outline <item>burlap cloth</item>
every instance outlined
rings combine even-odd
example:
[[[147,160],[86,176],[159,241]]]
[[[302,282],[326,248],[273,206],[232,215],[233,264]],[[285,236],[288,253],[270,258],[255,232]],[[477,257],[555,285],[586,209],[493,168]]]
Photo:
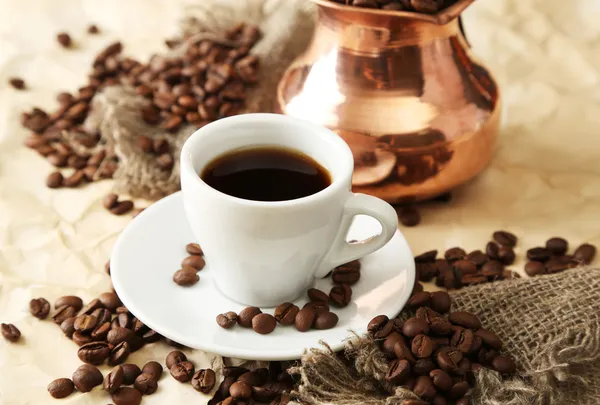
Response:
[[[549,404],[572,405],[597,405],[600,401],[600,270],[583,268],[556,275],[487,284],[468,288],[452,293],[453,310],[463,310],[475,313],[481,318],[484,327],[497,333],[504,341],[504,351],[513,355],[518,364],[517,376],[503,379],[496,371],[485,369],[477,374],[477,386],[470,393],[473,405],[545,405]],[[389,363],[372,339],[356,337],[348,341],[343,357],[326,350],[313,349],[302,358],[302,366],[297,369],[302,378],[298,396],[303,401],[312,404],[355,405],[400,405],[403,399],[415,398],[414,394],[399,387],[391,396],[383,380]]]

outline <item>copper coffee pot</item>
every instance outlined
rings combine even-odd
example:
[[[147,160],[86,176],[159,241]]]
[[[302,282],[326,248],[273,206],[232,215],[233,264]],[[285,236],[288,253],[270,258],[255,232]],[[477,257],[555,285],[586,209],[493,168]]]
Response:
[[[360,8],[338,4],[327,0],[312,0],[318,5],[318,23],[313,40],[307,51],[289,66],[278,87],[277,107],[280,112],[319,123],[336,131],[351,147],[356,161],[352,189],[382,198],[392,203],[430,198],[448,191],[474,177],[486,166],[492,155],[500,121],[500,101],[497,86],[487,69],[474,60],[460,27],[459,14],[475,0],[462,0],[433,16],[411,12]]]

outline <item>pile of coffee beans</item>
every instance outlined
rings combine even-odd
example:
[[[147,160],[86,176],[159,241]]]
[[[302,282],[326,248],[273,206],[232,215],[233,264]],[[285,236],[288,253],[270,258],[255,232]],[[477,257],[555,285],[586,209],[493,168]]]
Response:
[[[390,361],[385,380],[392,386],[404,386],[419,396],[422,400],[408,400],[405,405],[424,405],[428,404],[441,405],[469,405],[469,399],[465,396],[474,384],[474,373],[482,367],[489,367],[503,374],[513,374],[516,370],[516,364],[511,357],[499,353],[503,345],[502,340],[493,332],[485,329],[477,315],[461,311],[451,312],[451,298],[446,291],[433,292],[419,292],[413,295],[407,305],[413,312],[413,316],[405,320],[397,318],[391,319],[384,315],[376,316],[368,325],[368,332],[377,342]]]
[[[190,286],[196,284],[199,280],[198,272],[204,268],[206,263],[203,257],[203,252],[200,246],[195,243],[189,243],[186,247],[186,252],[190,255],[184,259],[181,264],[181,268],[174,273],[173,277],[173,281],[180,286]]]
[[[360,262],[356,260],[339,266],[331,272],[331,278],[335,285],[328,293],[315,288],[308,289],[307,294],[310,301],[301,308],[292,303],[287,302],[279,305],[275,310],[273,315],[263,313],[259,307],[247,307],[238,314],[232,311],[220,314],[215,318],[218,325],[225,329],[230,329],[237,324],[246,328],[251,328],[259,334],[268,334],[274,331],[278,324],[282,326],[294,325],[298,331],[305,332],[311,329],[324,330],[334,328],[340,319],[334,312],[330,311],[330,307],[343,308],[351,302],[352,292],[351,286],[357,283],[360,279]]]
[[[85,364],[77,368],[71,378],[59,378],[51,382],[47,387],[49,394],[56,399],[64,398],[72,394],[76,389],[80,392],[85,393],[89,392],[96,387],[102,385],[104,390],[109,394],[116,405],[140,405],[143,395],[150,395],[156,392],[163,369],[158,362],[150,361],[141,368],[134,364],[117,365],[104,377],[98,368],[92,365]]]
[[[111,178],[120,164],[113,150],[103,143],[99,134],[87,131],[82,125],[90,112],[92,97],[106,86],[122,84],[134,87],[137,94],[148,99],[148,106],[141,111],[141,118],[150,125],[156,125],[167,131],[174,132],[186,123],[198,127],[220,118],[237,114],[244,106],[246,89],[257,81],[258,59],[248,52],[260,37],[258,27],[242,24],[227,32],[225,42],[208,36],[191,42],[180,57],[167,58],[155,55],[146,64],[121,56],[122,44],[115,41],[96,55],[88,78],[88,83],[75,94],[64,92],[56,96],[60,107],[51,114],[37,107],[22,114],[21,124],[33,133],[25,140],[25,145],[35,150],[58,169],[70,169],[69,175],[57,170],[48,176],[46,183],[49,188],[77,187],[88,182]],[[172,170],[174,160],[167,139],[153,140],[151,150],[145,139],[137,143],[143,151],[154,155],[159,167],[166,171]],[[66,33],[59,33],[56,40],[65,48],[72,47],[72,38]],[[10,82],[15,88],[24,87],[24,82],[15,79]],[[93,34],[98,32],[97,27],[91,26],[88,31]],[[170,41],[177,46],[182,41]]]
[[[447,250],[442,258],[438,258],[438,251],[434,250],[426,252],[415,257],[417,275],[418,281],[429,282],[435,278],[436,285],[449,289],[458,289],[467,286],[508,279],[520,278],[519,274],[504,267],[514,263],[516,256],[514,248],[517,244],[518,238],[512,233],[505,231],[495,231],[493,235],[493,240],[486,245],[485,252],[478,250],[468,253],[460,247],[455,247]],[[546,246],[533,248],[527,251],[527,258],[531,261],[525,265],[525,272],[530,276],[556,273],[585,264],[589,264],[595,257],[596,249],[593,245],[585,244],[580,246],[573,255],[567,255],[568,242],[562,238],[551,238],[546,242]]]
[[[430,14],[435,13],[457,2],[454,0],[329,0],[336,3],[365,8],[378,9],[393,11],[409,11]]]

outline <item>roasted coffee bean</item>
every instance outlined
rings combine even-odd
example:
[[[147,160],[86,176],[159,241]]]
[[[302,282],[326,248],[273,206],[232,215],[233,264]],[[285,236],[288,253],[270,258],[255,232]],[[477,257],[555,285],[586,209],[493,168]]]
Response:
[[[416,336],[420,334],[428,334],[430,329],[429,324],[425,320],[414,317],[405,321],[402,328],[402,333],[406,336],[411,338]]]
[[[396,209],[400,223],[407,227],[413,227],[418,225],[421,221],[421,216],[419,211],[416,206],[403,206]],[[357,0],[363,5],[373,0]],[[358,6],[356,0],[355,0],[353,5]]]
[[[480,337],[485,345],[491,348],[496,350],[500,350],[503,344],[501,339],[494,333],[485,329],[481,328],[475,332],[475,335]]]
[[[56,153],[54,153],[47,156],[47,161],[54,166],[58,168],[61,168],[66,166],[68,161],[68,156],[64,154]],[[63,121],[65,120],[60,120]]]
[[[462,381],[455,383],[449,391],[448,390],[447,396],[451,399],[457,399],[461,398],[466,394],[469,389],[469,384],[465,381]]]
[[[453,312],[449,314],[448,319],[451,323],[468,328],[473,329],[477,329],[481,328],[481,323],[479,319],[473,314],[467,312],[461,311],[456,311],[458,312]]]
[[[172,366],[183,361],[187,361],[187,357],[183,352],[176,350],[175,351],[171,351],[167,356],[165,362],[166,365],[169,370]]]
[[[326,330],[331,329],[337,325],[339,318],[335,313],[331,312],[322,312],[317,314],[314,323],[314,328],[318,330]]]
[[[456,247],[449,249],[445,252],[445,259],[450,262],[455,262],[453,261],[462,260],[466,255],[466,253],[462,248]]]
[[[446,336],[430,336],[433,341],[435,342],[438,347],[441,346],[446,346],[450,345],[450,338]]]
[[[96,328],[98,321],[94,316],[88,315],[81,315],[75,318],[74,326],[75,330],[83,333],[91,331]]]
[[[25,89],[26,85],[24,80],[20,78],[14,77],[13,77],[9,79],[9,83],[14,89],[21,90]]]
[[[115,405],[139,405],[142,400],[142,394],[137,390],[133,388],[129,387],[121,387],[111,395],[112,400]]]
[[[205,261],[203,257],[198,255],[191,255],[186,258],[181,263],[182,267],[187,266],[191,267],[197,270],[197,271],[202,270],[205,266]]]
[[[567,252],[568,248],[568,243],[565,239],[558,237],[554,237],[547,240],[545,245],[546,249],[554,255],[563,255]]]
[[[464,260],[458,260],[452,263],[452,265],[453,269],[457,269],[461,273],[459,274],[464,275],[473,274],[477,272],[477,268],[475,264],[472,262],[468,260],[462,259]]]
[[[120,388],[123,383],[124,379],[124,374],[123,370],[121,366],[117,366],[108,373],[104,379],[104,383],[103,387],[107,392],[111,393],[115,392],[119,388]]]
[[[421,359],[417,359],[413,366],[413,370],[416,375],[429,375],[430,372],[436,368],[436,367],[434,363],[431,359],[432,358],[425,358]]]
[[[494,260],[490,260],[483,265],[478,275],[486,276],[490,281],[501,276],[504,270],[504,266],[498,261]]]
[[[435,262],[431,263],[416,263],[416,269],[418,280],[424,282],[428,282],[438,275],[439,271],[437,264]]]
[[[307,303],[302,307],[309,307],[313,308],[316,312],[317,313],[328,312],[330,311],[330,307],[328,303],[320,301],[312,301]]]
[[[342,285],[337,285],[332,288],[329,295],[331,305],[341,308],[346,306],[350,303],[352,295],[352,291],[350,287],[345,284],[340,284]]]
[[[66,319],[60,324],[60,327],[63,332],[67,337],[72,338],[73,335],[75,331],[74,324],[76,318],[75,317],[71,317]]]
[[[54,398],[59,399],[64,398],[70,395],[74,390],[74,384],[70,379],[66,378],[60,378],[51,382],[47,387],[49,394]]]
[[[420,335],[415,336],[411,344],[411,350],[414,355],[418,358],[425,358],[431,356],[434,350],[436,345],[428,336],[422,334],[418,334]]]
[[[463,353],[469,353],[473,344],[474,334],[472,330],[459,327],[454,327],[454,333],[451,339],[450,344],[455,347]]]
[[[486,246],[486,254],[490,260],[499,260],[499,246],[494,242],[489,242]]]
[[[483,346],[477,354],[477,361],[481,364],[487,366],[491,366],[492,362],[497,355],[498,357],[498,352],[496,351],[497,350],[484,348]]]
[[[471,261],[472,262],[479,268],[484,265],[486,261],[487,263],[488,257],[480,250],[476,250],[474,251],[469,253],[466,257],[466,259]]]
[[[194,243],[190,243],[186,245],[186,252],[191,255],[203,256],[203,251],[199,245],[200,244]]]
[[[407,345],[403,337],[395,333],[398,337],[394,340],[393,352],[398,360],[407,360],[410,364],[415,364],[416,360],[412,353],[410,348]]]
[[[153,376],[154,375],[142,373],[136,379],[134,383],[135,389],[139,391],[143,395],[150,395],[156,392],[157,388],[158,388],[158,384],[156,380]]]
[[[223,328],[225,329],[229,329],[233,327],[237,322],[238,321],[238,317],[236,313],[231,311],[221,314],[219,314],[216,319],[218,325]]]
[[[114,193],[108,193],[102,200],[102,204],[105,209],[109,210],[117,205],[118,201],[118,195]]]
[[[413,392],[423,399],[428,400],[432,400],[437,395],[437,391],[433,383],[431,378],[427,375],[423,375],[416,378],[414,387]]]
[[[406,360],[394,360],[390,365],[386,374],[385,378],[388,383],[395,385],[399,385],[403,382],[410,376],[411,372],[411,367],[410,363]]]
[[[408,301],[406,305],[410,308],[418,308],[428,306],[432,305],[431,304],[431,295],[429,292],[423,291],[424,292],[419,292],[412,295]]]
[[[150,377],[156,381],[160,379],[163,369],[159,363],[155,361],[150,361],[143,366],[142,371],[138,367],[134,365],[128,364],[123,365],[124,369],[127,366],[134,366],[138,369],[133,368],[129,371],[130,375],[126,377],[126,381],[131,381],[130,385],[136,380],[139,375],[144,374]],[[124,384],[128,384],[127,382]]]
[[[453,385],[452,379],[449,374],[445,371],[440,369],[437,369],[430,372],[429,375],[434,385],[438,390],[443,391],[448,391]]]
[[[2,336],[8,341],[13,343],[18,341],[21,337],[21,333],[17,327],[12,324],[1,323],[0,327]]]
[[[470,349],[469,354],[478,353],[481,348],[483,344],[483,341],[480,336],[479,336],[475,334],[473,340],[473,342]]]
[[[283,303],[278,306],[275,310],[274,315],[275,319],[282,325],[289,325],[294,324],[296,316],[300,309],[295,305],[291,303]]]
[[[58,34],[56,38],[58,42],[61,46],[65,48],[69,48],[72,44],[72,40],[69,34],[62,32]]]
[[[421,254],[415,257],[414,259],[416,263],[426,263],[435,262],[438,252],[437,250],[432,250]]]
[[[92,24],[88,26],[87,31],[90,34],[98,34],[100,32],[98,27],[97,26]]]
[[[507,246],[501,246],[498,251],[498,257],[499,261],[505,265],[508,265],[513,264],[516,256],[512,248]]]
[[[574,253],[574,259],[579,262],[586,264],[590,264],[594,260],[596,253],[596,246],[586,243],[579,246]]]
[[[312,326],[317,315],[317,311],[312,307],[303,307],[297,314],[295,320],[295,326],[297,330],[301,332],[305,332],[309,330]]]
[[[385,315],[378,315],[370,321],[367,327],[367,331],[376,339],[381,339],[386,337],[392,332],[393,328],[393,323],[389,322],[389,318]]]
[[[360,277],[360,270],[361,266],[359,260],[354,260],[354,261],[341,265],[334,269],[332,275],[332,281],[336,284],[346,284],[351,286],[355,284],[359,281]]]
[[[437,291],[431,293],[431,302],[430,307],[435,311],[442,314],[449,312],[451,305],[451,299],[448,293],[444,291]]]
[[[133,338],[134,334],[131,330],[126,328],[121,327],[117,327],[112,329],[108,332],[107,339],[108,343],[113,345],[117,345],[122,342],[129,341]]]
[[[259,308],[250,306],[245,308],[239,313],[237,322],[243,327],[250,328],[252,327],[252,319],[257,315],[262,313],[262,312]]]
[[[545,262],[550,258],[551,254],[551,253],[548,249],[541,247],[536,247],[528,250],[527,251],[527,258],[531,261],[536,261]]]
[[[49,313],[50,309],[50,303],[46,299],[42,298],[38,298],[36,299],[32,299],[29,304],[29,309],[31,314],[35,317],[39,319],[46,319]]]
[[[120,366],[123,373],[123,378],[122,385],[132,385],[136,379],[142,372],[138,366],[134,364],[123,364]],[[162,366],[161,369],[162,372]]]
[[[89,343],[91,343],[95,340],[89,335],[81,332],[75,331],[72,336],[72,338],[73,342],[79,346],[82,346]]]
[[[196,270],[188,267],[187,268],[181,269],[175,272],[173,276],[173,281],[180,286],[184,286],[186,287],[191,286],[195,284],[199,281],[199,277]]]
[[[107,359],[110,354],[110,348],[108,344],[104,342],[92,342],[82,345],[78,350],[77,354],[80,360],[86,363],[94,365],[98,365],[103,363]]]
[[[130,329],[132,325],[132,319],[131,315],[128,311],[127,313],[122,313],[118,314],[116,318],[112,319],[117,321],[116,323],[117,327],[123,328]]]
[[[93,300],[89,302],[86,306],[81,309],[80,314],[84,314],[89,315],[94,311],[100,308],[104,308],[103,304],[97,299],[93,299]]]
[[[446,319],[441,316],[441,314],[428,307],[420,307],[416,312],[415,317],[419,319],[424,320],[429,326],[435,320],[439,318],[442,319]]]
[[[458,370],[460,361],[463,359],[463,353],[456,348],[450,346],[441,348],[437,353],[436,360],[438,365],[441,369],[450,373],[454,373]]]
[[[252,318],[252,327],[254,331],[260,334],[269,334],[275,330],[277,323],[276,319],[272,315],[264,313],[261,313]]]
[[[193,376],[195,369],[194,365],[188,361],[181,361],[174,364],[169,369],[171,374],[177,381],[182,382],[186,382],[190,381]]]
[[[132,325],[131,329],[133,330],[136,335],[143,335],[149,329],[143,322],[138,319],[134,317],[132,320]]]
[[[95,387],[103,383],[103,378],[102,374],[98,368],[94,366],[88,364],[84,364],[76,369],[72,376],[72,380],[75,386],[79,391],[84,393],[91,391]]]
[[[415,282],[415,283],[412,290],[411,295],[417,292],[420,292],[424,290],[424,288],[422,284],[416,281]]]
[[[314,302],[322,302],[329,303],[329,296],[324,292],[318,289],[314,288],[310,288],[309,290],[308,288],[307,294],[310,300]]]
[[[511,247],[511,248],[516,246],[517,242],[517,237],[513,234],[506,231],[497,231],[493,233],[493,239],[499,244],[505,246]]]
[[[132,201],[128,200],[124,200],[119,202],[114,206],[114,207],[109,210],[113,215],[117,215],[118,216],[123,215],[131,211],[134,207],[134,205]]]
[[[250,385],[244,382],[239,382],[239,381],[232,384],[229,391],[231,396],[235,399],[238,400],[250,399],[252,395],[252,389]]]
[[[59,172],[54,172],[49,175],[48,176],[46,180],[46,186],[49,188],[53,189],[58,188],[62,186],[64,181],[63,175]]]
[[[491,365],[494,370],[502,374],[513,374],[516,370],[516,365],[513,359],[507,356],[499,355],[492,360]]]
[[[253,394],[252,396],[254,400],[258,401],[259,402],[269,402],[275,398],[278,394],[277,392],[269,387],[261,387],[253,386],[252,388]]]
[[[148,343],[153,343],[159,341],[162,337],[160,334],[153,330],[149,330],[142,335],[142,338],[143,342]]]
[[[108,364],[112,366],[124,363],[127,359],[129,355],[132,351],[128,342],[121,342],[112,349],[110,354],[108,358]]]
[[[115,313],[117,308],[121,306],[122,306],[121,300],[118,297],[116,293],[111,292],[108,292],[101,294],[98,298],[101,303],[105,308],[114,313]]]

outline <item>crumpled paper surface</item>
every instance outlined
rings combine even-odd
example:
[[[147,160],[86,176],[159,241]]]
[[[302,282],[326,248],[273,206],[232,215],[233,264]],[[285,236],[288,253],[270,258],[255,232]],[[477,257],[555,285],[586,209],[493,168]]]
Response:
[[[130,219],[110,215],[101,207],[101,198],[112,188],[108,181],[73,190],[48,190],[43,183],[52,166],[21,144],[28,132],[19,126],[19,112],[34,106],[53,109],[55,95],[62,90],[75,90],[82,84],[94,53],[113,40],[123,40],[127,54],[140,58],[163,49],[163,39],[176,33],[182,5],[191,0],[152,1],[0,0],[0,322],[13,322],[24,335],[20,343],[12,345],[0,338],[0,404],[14,405],[55,403],[46,392],[46,385],[57,377],[69,377],[80,363],[74,346],[51,321],[40,321],[28,314],[28,300],[42,296],[52,302],[61,295],[76,294],[88,300],[111,288],[103,267],[117,235]],[[512,268],[522,271],[524,250],[543,243],[549,236],[565,236],[574,246],[582,242],[600,243],[600,23],[600,3],[596,0],[479,0],[464,14],[468,39],[499,80],[504,94],[506,118],[496,156],[488,169],[474,181],[456,191],[450,204],[429,204],[422,209],[423,221],[419,227],[403,230],[415,252],[458,245],[468,249],[483,248],[495,229],[505,228],[521,237],[516,251],[520,259]],[[165,373],[155,394],[144,398],[143,404],[204,403],[210,398],[193,390],[190,385],[178,383]],[[127,360],[141,365],[149,359],[163,361],[171,347],[156,343],[137,352]],[[96,388],[91,394],[74,394],[60,403],[77,404],[105,404],[111,402],[105,392]],[[194,351],[188,353],[199,369],[219,360],[211,354]],[[55,34],[67,30],[75,40],[75,50],[64,50],[56,43]],[[18,92],[6,84],[10,76],[24,77],[30,89]],[[101,27],[102,35],[90,36],[85,31],[91,22]]]

